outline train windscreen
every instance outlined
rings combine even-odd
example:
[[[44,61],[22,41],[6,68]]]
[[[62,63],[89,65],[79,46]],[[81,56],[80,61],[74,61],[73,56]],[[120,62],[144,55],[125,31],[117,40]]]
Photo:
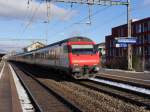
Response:
[[[75,54],[95,54],[95,50],[93,45],[73,45],[71,46],[72,48],[72,53]]]

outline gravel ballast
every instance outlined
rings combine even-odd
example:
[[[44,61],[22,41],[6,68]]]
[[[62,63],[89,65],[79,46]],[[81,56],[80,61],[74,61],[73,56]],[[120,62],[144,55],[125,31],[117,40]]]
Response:
[[[85,111],[92,112],[149,112],[149,111],[144,109],[144,107],[140,107],[133,105],[129,103],[124,102],[120,100],[105,94],[98,92],[95,91],[81,86],[73,83],[71,82],[64,81],[60,82],[54,80],[48,79],[41,79],[39,80],[47,86],[54,89],[58,92],[60,93],[68,99],[69,99],[76,105]]]

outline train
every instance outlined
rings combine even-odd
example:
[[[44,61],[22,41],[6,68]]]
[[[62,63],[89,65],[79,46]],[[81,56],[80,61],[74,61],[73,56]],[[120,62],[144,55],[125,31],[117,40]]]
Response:
[[[60,71],[67,75],[68,75],[75,79],[86,79],[91,77],[95,77],[95,76],[99,71],[100,67],[99,69],[100,58],[98,53],[95,47],[95,42],[90,39],[86,37],[82,37],[78,36],[79,37],[74,37],[63,40],[46,46],[42,48],[37,49],[29,52],[26,52],[14,55],[9,58],[9,61],[21,62],[29,64],[33,64],[42,66],[46,67],[50,67]]]

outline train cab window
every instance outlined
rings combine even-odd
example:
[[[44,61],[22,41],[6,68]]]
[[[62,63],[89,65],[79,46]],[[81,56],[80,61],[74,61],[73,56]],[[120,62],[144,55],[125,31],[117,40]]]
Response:
[[[73,45],[71,46],[72,50],[72,53],[75,54],[95,54],[96,52],[96,51],[93,45]]]

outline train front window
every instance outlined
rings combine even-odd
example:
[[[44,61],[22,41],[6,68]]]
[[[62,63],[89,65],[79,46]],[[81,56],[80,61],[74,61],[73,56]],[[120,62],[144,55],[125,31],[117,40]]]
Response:
[[[94,46],[92,45],[73,45],[71,46],[72,48],[72,53],[75,54],[95,54]]]

